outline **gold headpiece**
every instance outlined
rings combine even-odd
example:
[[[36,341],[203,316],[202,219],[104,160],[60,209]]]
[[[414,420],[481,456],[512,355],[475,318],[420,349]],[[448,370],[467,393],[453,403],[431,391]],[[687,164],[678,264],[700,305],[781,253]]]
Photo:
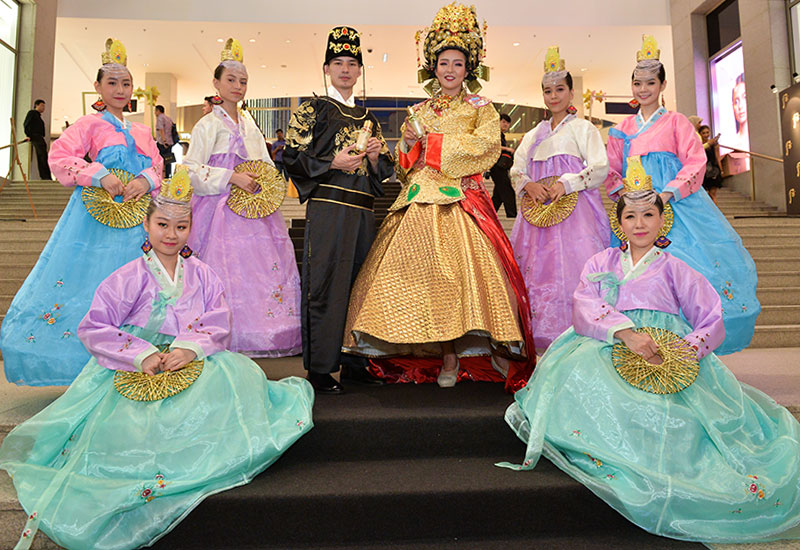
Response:
[[[646,172],[642,164],[640,156],[627,157],[627,169],[624,181],[624,187],[627,192],[632,192],[653,190],[652,179]]]
[[[221,53],[220,58],[221,62],[228,61],[235,61],[243,64],[243,52],[241,44],[239,41],[233,38],[229,38],[226,42],[224,48]]]
[[[126,66],[127,62],[127,56],[125,47],[119,40],[108,38],[105,43],[105,51],[101,55],[102,65],[110,64],[117,64]]]
[[[646,172],[639,156],[633,156],[626,159],[627,166],[625,178],[623,182],[625,191],[624,197],[625,205],[640,211],[649,209],[656,201],[659,195],[653,188],[652,179]],[[608,210],[609,220],[612,232],[623,242],[628,240],[616,215],[617,204],[612,204]],[[663,206],[664,223],[659,232],[658,237],[666,237],[671,229],[674,222],[674,212],[670,203],[666,202]]]
[[[552,46],[548,48],[545,58],[544,67],[545,73],[557,72],[566,70],[565,61],[560,56],[558,46]]]
[[[637,62],[648,60],[660,60],[660,49],[658,49],[658,45],[655,39],[652,35],[642,35],[642,48],[637,52],[636,57]]]
[[[193,193],[190,175],[189,176],[188,169],[185,165],[177,165],[172,178],[163,180],[161,186],[158,198],[177,204],[189,204]]]
[[[431,93],[437,56],[442,51],[448,49],[457,49],[465,53],[467,68],[467,86],[472,93],[479,91],[481,86],[476,79],[489,80],[489,68],[482,64],[485,53],[484,39],[487,27],[484,20],[483,28],[479,25],[475,6],[468,7],[454,2],[438,10],[430,27],[416,32],[416,38],[418,61],[418,79],[420,83],[431,80],[424,88],[427,92]],[[424,34],[423,53],[424,61],[419,58],[419,41]]]

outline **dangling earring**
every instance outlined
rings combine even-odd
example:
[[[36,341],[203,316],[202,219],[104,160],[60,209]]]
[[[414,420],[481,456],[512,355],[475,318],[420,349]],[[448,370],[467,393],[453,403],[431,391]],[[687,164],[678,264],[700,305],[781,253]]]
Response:
[[[667,247],[671,244],[671,241],[665,236],[659,236],[657,240],[655,242],[655,246],[661,249],[663,249]]]
[[[145,241],[144,242],[141,246],[142,251],[145,253],[149,253],[152,249],[152,245],[150,241],[149,242],[149,237],[146,237]]]
[[[635,109],[636,108],[639,106],[639,102],[635,98],[628,102],[628,104],[630,107]]]
[[[214,105],[221,105],[223,102],[222,98],[218,95],[220,94],[215,94],[215,95],[211,97],[210,102]]]
[[[663,95],[661,97],[661,106],[664,107],[665,107],[665,99]]]
[[[180,251],[179,254],[184,258],[188,258],[192,256],[193,252],[187,243]]]
[[[106,106],[102,99],[103,98],[97,98],[99,99],[90,106],[96,111],[100,112],[106,109]]]
[[[566,110],[566,111],[568,114],[573,115],[577,113],[577,108],[573,105],[570,104]]]
[[[625,252],[628,248],[628,246],[629,246],[627,241],[621,241],[621,243],[619,247],[621,251]]]

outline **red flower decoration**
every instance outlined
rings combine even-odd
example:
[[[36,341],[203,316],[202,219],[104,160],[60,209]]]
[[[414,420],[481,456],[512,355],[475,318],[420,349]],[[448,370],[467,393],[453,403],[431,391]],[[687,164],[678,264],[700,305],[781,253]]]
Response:
[[[751,484],[749,488],[749,489],[752,493],[756,493],[758,489],[757,485],[755,484]]]
[[[150,496],[152,492],[151,489],[147,488],[148,489],[144,489],[141,494],[142,498],[146,498]]]

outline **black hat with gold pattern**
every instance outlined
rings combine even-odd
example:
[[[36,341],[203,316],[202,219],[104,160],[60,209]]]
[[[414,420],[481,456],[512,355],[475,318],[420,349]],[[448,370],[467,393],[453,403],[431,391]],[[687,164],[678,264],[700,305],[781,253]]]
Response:
[[[358,61],[359,65],[363,65],[362,55],[362,51],[360,43],[360,33],[351,27],[343,26],[333,28],[330,32],[329,31],[325,59],[325,65],[329,64],[331,60],[337,57],[346,56],[353,57]]]

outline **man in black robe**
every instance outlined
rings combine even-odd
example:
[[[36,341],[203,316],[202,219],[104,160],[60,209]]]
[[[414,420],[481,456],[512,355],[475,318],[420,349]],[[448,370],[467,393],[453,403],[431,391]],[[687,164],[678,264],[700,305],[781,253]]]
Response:
[[[302,278],[301,312],[304,366],[316,391],[322,393],[341,393],[344,387],[331,376],[342,366],[342,379],[379,383],[367,372],[364,358],[342,354],[341,349],[351,287],[375,237],[374,197],[383,195],[382,182],[393,174],[393,159],[382,137],[378,120],[366,108],[355,105],[353,90],[362,70],[362,57],[359,32],[344,26],[330,30],[323,71],[332,80],[326,96],[314,98],[301,104],[293,115],[287,131],[283,161],[302,202],[307,202]],[[355,152],[356,140],[366,121],[370,121],[373,127],[365,152]]]
[[[52,178],[48,162],[48,148],[46,139],[45,124],[41,115],[45,111],[46,105],[45,101],[41,99],[37,99],[34,103],[34,108],[28,112],[23,124],[24,132],[29,139],[36,156],[39,178],[43,180],[51,180]]]

